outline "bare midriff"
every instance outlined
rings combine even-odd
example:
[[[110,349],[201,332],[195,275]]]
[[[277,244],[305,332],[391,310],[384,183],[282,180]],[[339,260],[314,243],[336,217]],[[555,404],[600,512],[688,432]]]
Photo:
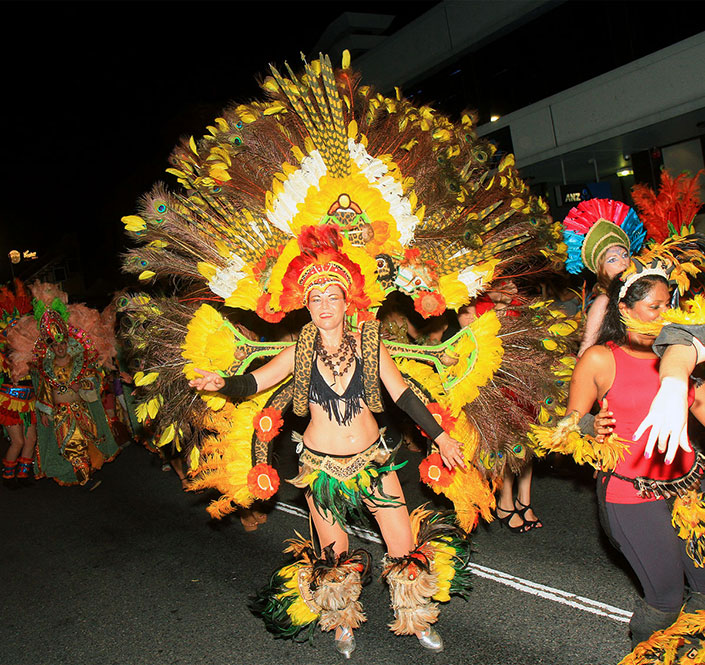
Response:
[[[329,418],[326,412],[320,405],[309,403],[310,413],[310,422],[303,435],[304,443],[306,447],[314,451],[333,455],[354,455],[366,449],[379,438],[379,427],[371,411],[363,403],[363,410],[347,425],[341,425]]]

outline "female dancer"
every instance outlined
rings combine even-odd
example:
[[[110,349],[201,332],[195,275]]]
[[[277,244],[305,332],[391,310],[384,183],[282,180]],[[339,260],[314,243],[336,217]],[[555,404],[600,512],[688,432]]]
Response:
[[[505,526],[512,532],[522,534],[543,526],[542,522],[533,509],[531,495],[533,472],[533,465],[530,461],[525,464],[520,472],[514,473],[508,464],[504,467],[502,484],[497,497],[497,505],[494,513],[500,525]],[[510,306],[521,306],[521,301],[517,299],[518,290],[516,285],[511,279],[499,284],[497,289],[490,290],[474,302],[471,310],[462,307],[458,317],[460,321],[468,322],[493,308],[501,316],[517,316],[517,311]],[[516,395],[511,396],[516,400]]]
[[[616,276],[620,274],[629,266],[630,256],[628,249],[622,245],[613,245],[604,250],[595,264],[597,280],[595,287],[595,296],[587,312],[584,333],[578,353],[580,358],[586,350],[596,343],[606,313],[609,300],[607,293],[609,285]]]
[[[596,342],[608,303],[606,292],[611,280],[628,267],[630,256],[638,252],[642,246],[646,232],[635,211],[622,202],[606,199],[590,199],[571,209],[563,222],[567,254],[566,271],[577,275],[586,268],[598,277],[588,311],[583,339],[578,353],[579,357]]]
[[[301,480],[307,465],[335,460],[337,465],[380,469],[380,480],[371,498],[364,500],[379,525],[390,560],[408,556],[414,549],[411,524],[402,489],[393,464],[393,452],[389,451],[368,405],[360,334],[346,331],[345,316],[349,284],[331,269],[324,278],[317,270],[304,292],[304,301],[318,332],[311,371],[309,396],[310,422],[303,435],[301,449]],[[447,467],[464,466],[460,444],[443,431],[428,410],[407,385],[384,346],[379,344],[379,377],[395,403],[412,417],[435,442]],[[243,376],[223,378],[212,372],[196,370],[203,376],[190,381],[191,386],[200,390],[219,391],[225,395],[241,397],[268,389],[294,372],[296,347],[288,347],[265,365]],[[348,551],[348,537],[342,525],[339,506],[324,505],[309,489],[306,496],[322,551],[330,545],[337,556]],[[425,627],[413,631],[423,646],[434,651],[441,651],[444,643],[431,625],[435,618],[420,621]],[[341,625],[336,628],[336,648],[348,659],[355,647],[352,631],[358,625]],[[373,466],[374,461],[383,461],[385,466]]]
[[[31,312],[31,300],[22,283],[18,279],[12,288],[8,286],[0,288],[0,424],[11,442],[2,461],[2,475],[3,483],[13,488],[17,486],[17,479],[23,484],[32,477],[32,466],[37,438],[34,389],[29,375],[13,380],[9,359],[11,348],[8,342],[8,335],[21,317]]]
[[[630,623],[633,645],[646,640],[656,631],[668,627],[676,620],[684,598],[684,574],[692,591],[685,608],[705,609],[705,569],[698,567],[690,557],[685,541],[680,539],[671,523],[671,513],[666,499],[700,487],[704,460],[694,452],[682,452],[669,466],[658,452],[646,459],[643,454],[648,436],[644,435],[630,444],[623,459],[612,472],[598,474],[598,494],[604,526],[612,542],[621,550],[641,582],[644,595],[638,602]],[[623,281],[616,279],[611,286],[603,325],[596,345],[588,349],[576,365],[570,388],[568,412],[576,411],[582,416],[589,413],[596,400],[603,402],[602,421],[597,431],[613,430],[616,435],[628,441],[646,414],[659,386],[659,361],[652,348],[653,337],[627,331],[621,318],[623,314],[644,322],[654,321],[671,303],[665,272],[650,268],[640,274],[633,273]],[[705,420],[705,390],[690,388],[691,411],[701,422]],[[613,418],[606,416],[607,402]]]

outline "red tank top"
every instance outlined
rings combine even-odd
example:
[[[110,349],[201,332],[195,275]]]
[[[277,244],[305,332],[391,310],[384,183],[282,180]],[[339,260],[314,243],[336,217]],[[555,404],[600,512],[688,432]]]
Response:
[[[613,412],[616,422],[614,431],[620,438],[630,441],[633,434],[648,413],[652,400],[660,386],[658,358],[635,358],[613,343],[608,343],[607,347],[611,350],[615,361],[615,377],[614,382],[606,394],[609,410]],[[642,476],[659,480],[668,480],[681,477],[690,471],[695,461],[695,452],[679,451],[671,465],[664,464],[664,455],[655,448],[651,459],[646,459],[643,455],[648,437],[648,431],[636,442],[628,443],[629,451],[615,469],[616,473],[631,478]],[[609,481],[606,493],[606,501],[614,503],[627,504],[640,503],[651,499],[643,499],[631,483],[613,476]],[[688,404],[692,405],[694,398],[694,388],[691,384],[688,395]]]

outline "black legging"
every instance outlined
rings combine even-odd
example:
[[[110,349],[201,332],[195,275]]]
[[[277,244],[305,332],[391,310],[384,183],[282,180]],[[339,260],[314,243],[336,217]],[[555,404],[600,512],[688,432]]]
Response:
[[[605,503],[611,536],[619,545],[621,550],[641,582],[646,603],[662,612],[672,612],[680,610],[684,595],[684,574],[692,591],[705,592],[705,568],[696,568],[694,562],[686,555],[685,541],[679,538],[671,523],[671,512],[666,501],[658,500],[634,504]]]

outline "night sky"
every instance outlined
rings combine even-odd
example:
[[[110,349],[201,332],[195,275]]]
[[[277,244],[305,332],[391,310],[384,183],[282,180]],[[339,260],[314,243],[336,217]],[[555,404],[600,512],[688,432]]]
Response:
[[[267,73],[267,64],[288,61],[297,68],[300,51],[310,54],[325,28],[344,11],[393,10],[398,16],[393,29],[433,6],[434,2],[245,2],[3,2],[2,69],[4,100],[0,106],[2,126],[2,206],[0,214],[0,282],[10,278],[8,250],[36,250],[41,259],[71,252],[77,243],[79,262],[71,261],[73,267],[83,266],[87,299],[99,301],[129,281],[119,273],[119,254],[125,247],[120,217],[134,213],[137,200],[158,180],[174,183],[165,171],[169,154],[182,135],[199,136],[230,101],[245,101],[259,96],[256,77]],[[20,263],[15,272],[27,277],[40,261]]]

